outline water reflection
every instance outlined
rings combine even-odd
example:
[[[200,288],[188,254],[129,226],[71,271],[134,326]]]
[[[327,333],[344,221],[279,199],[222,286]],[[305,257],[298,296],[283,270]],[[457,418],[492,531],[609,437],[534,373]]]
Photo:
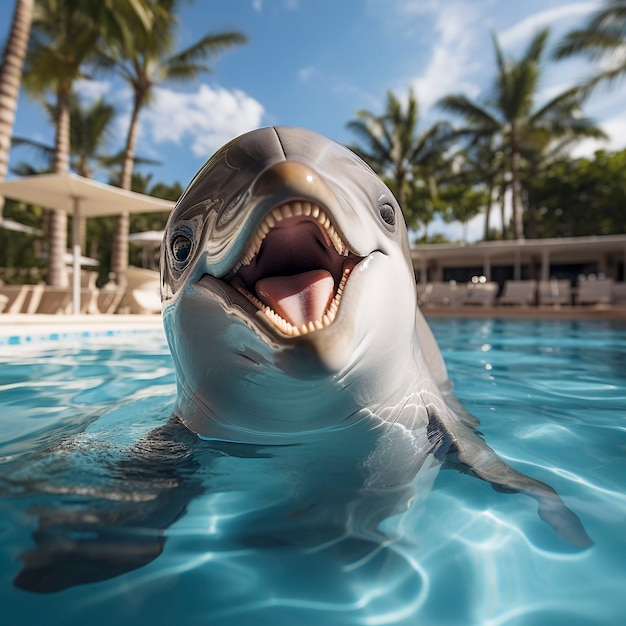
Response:
[[[354,427],[307,444],[275,447],[209,443],[198,439],[173,421],[128,448],[116,447],[94,437],[77,436],[39,457],[18,489],[40,502],[29,511],[38,518],[32,546],[21,552],[22,567],[13,582],[20,589],[38,592],[53,592],[105,580],[142,568],[161,554],[167,544],[176,556],[168,560],[168,567],[146,570],[145,577],[177,577],[202,583],[211,599],[210,613],[215,619],[283,608],[368,615],[378,623],[389,610],[396,616],[415,612],[425,594],[424,577],[405,549],[396,549],[409,525],[413,538],[423,500],[428,496],[441,464],[435,455],[439,441],[425,447],[403,428],[393,429],[386,434]]]

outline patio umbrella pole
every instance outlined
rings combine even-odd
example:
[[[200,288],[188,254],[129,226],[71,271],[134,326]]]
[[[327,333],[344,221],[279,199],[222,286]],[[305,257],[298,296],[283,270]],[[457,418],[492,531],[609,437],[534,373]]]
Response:
[[[72,287],[73,315],[80,315],[80,285],[81,283],[80,268],[81,248],[80,243],[80,198],[73,196],[73,202],[74,208],[73,212],[72,229],[73,268]]]

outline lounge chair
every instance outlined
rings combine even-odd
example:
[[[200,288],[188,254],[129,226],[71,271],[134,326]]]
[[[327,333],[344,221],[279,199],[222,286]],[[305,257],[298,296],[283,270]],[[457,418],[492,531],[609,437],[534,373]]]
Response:
[[[3,312],[7,314],[29,313],[34,313],[38,306],[43,289],[43,285],[4,285],[0,287],[0,294],[6,297],[5,306]]]
[[[445,282],[433,281],[430,285],[430,290],[425,304],[433,306],[458,306],[463,299],[466,291],[465,285],[460,285],[453,281]]]
[[[70,288],[42,286],[41,297],[34,312],[38,314],[62,314],[66,313],[70,310],[72,303],[72,292]]]
[[[504,284],[504,289],[502,294],[498,300],[498,305],[506,305],[529,306],[535,304],[537,288],[537,280],[506,280]]]
[[[126,272],[126,291],[122,302],[121,307],[128,307],[131,313],[142,314],[161,313],[160,283],[159,272],[142,268],[133,267],[129,267]]]
[[[463,305],[489,307],[494,305],[498,290],[499,287],[497,282],[489,281],[490,282],[478,283],[468,283],[466,296],[463,300]]]
[[[613,289],[614,283],[613,279],[598,279],[594,280],[588,279],[579,280],[577,289],[576,302],[579,305],[590,305],[611,304],[613,301]]]
[[[626,306],[626,282],[618,282],[614,284],[612,289],[613,301],[614,305],[622,307]]]
[[[0,313],[2,313],[7,305],[9,300],[8,296],[1,294],[0,295]]]
[[[96,306],[99,313],[104,314],[114,314],[123,298],[126,290],[125,287],[119,287],[114,284],[106,285],[99,290],[96,301]]]
[[[568,279],[549,279],[551,280],[540,281],[538,287],[539,301],[539,305],[544,306],[551,305],[555,307],[562,305],[571,305],[572,301],[572,293],[571,284]]]
[[[99,290],[96,286],[96,282],[98,277],[98,273],[94,271],[86,271],[82,270],[80,274],[80,314],[94,314],[99,313],[97,302],[98,298]],[[68,269],[68,278],[70,289],[73,283],[73,271]],[[67,313],[73,313],[73,306],[70,302]]]

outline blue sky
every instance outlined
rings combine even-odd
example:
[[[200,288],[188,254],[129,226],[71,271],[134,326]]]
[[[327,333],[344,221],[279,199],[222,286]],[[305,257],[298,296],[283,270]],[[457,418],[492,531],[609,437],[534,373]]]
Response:
[[[602,4],[600,0],[575,1],[559,0],[353,0],[198,0],[182,4],[180,46],[188,45],[206,33],[237,29],[249,36],[249,43],[226,52],[213,62],[213,74],[205,75],[193,86],[162,85],[151,108],[143,111],[138,153],[162,161],[162,166],[141,170],[153,172],[155,181],[187,183],[215,149],[236,135],[261,125],[286,124],[308,127],[346,144],[354,139],[345,126],[360,108],[381,113],[388,89],[403,98],[412,85],[420,103],[423,129],[443,116],[434,104],[443,95],[462,92],[475,99],[487,93],[494,76],[494,57],[490,31],[495,30],[507,55],[519,56],[536,30],[550,25],[552,45]],[[596,119],[614,139],[606,145],[586,141],[576,149],[578,154],[591,154],[594,148],[622,149],[626,144],[626,83],[598,94],[589,101],[584,113]],[[110,152],[121,149],[129,114],[130,92],[112,76],[102,75],[79,85],[80,94],[87,100],[103,93],[119,112]],[[544,100],[589,75],[592,67],[581,59],[547,64],[540,96]],[[52,134],[39,107],[22,96],[17,113],[14,134],[52,142]],[[12,0],[0,0],[0,24],[8,24],[13,6]],[[11,163],[30,157],[25,151],[12,153]],[[480,232],[478,220],[470,227],[470,234]]]

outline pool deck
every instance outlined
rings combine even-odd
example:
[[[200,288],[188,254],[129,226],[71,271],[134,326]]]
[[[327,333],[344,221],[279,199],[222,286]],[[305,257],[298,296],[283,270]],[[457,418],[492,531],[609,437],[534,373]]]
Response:
[[[426,317],[436,316],[440,317],[471,318],[496,318],[579,319],[617,320],[626,321],[626,307],[622,306],[618,307],[608,305],[543,307],[535,306],[510,306],[502,305],[489,307],[477,306],[464,306],[460,307],[442,306],[424,306],[420,308]]]
[[[157,314],[147,315],[29,315],[24,314],[12,315],[1,314],[0,319],[0,344],[10,343],[9,340],[27,336],[42,339],[81,334],[95,334],[145,331],[162,329],[162,316]],[[517,306],[475,307],[426,306],[421,308],[426,317],[485,318],[577,319],[618,320],[626,322],[626,307],[618,307],[606,306],[521,307]]]
[[[111,333],[136,332],[141,331],[162,330],[162,316],[157,314],[147,315],[46,315],[41,314],[33,315],[22,314],[12,315],[1,314],[0,319],[0,346],[15,343],[25,343],[19,339],[27,338],[39,341],[49,339],[55,339],[80,335],[99,335]]]

